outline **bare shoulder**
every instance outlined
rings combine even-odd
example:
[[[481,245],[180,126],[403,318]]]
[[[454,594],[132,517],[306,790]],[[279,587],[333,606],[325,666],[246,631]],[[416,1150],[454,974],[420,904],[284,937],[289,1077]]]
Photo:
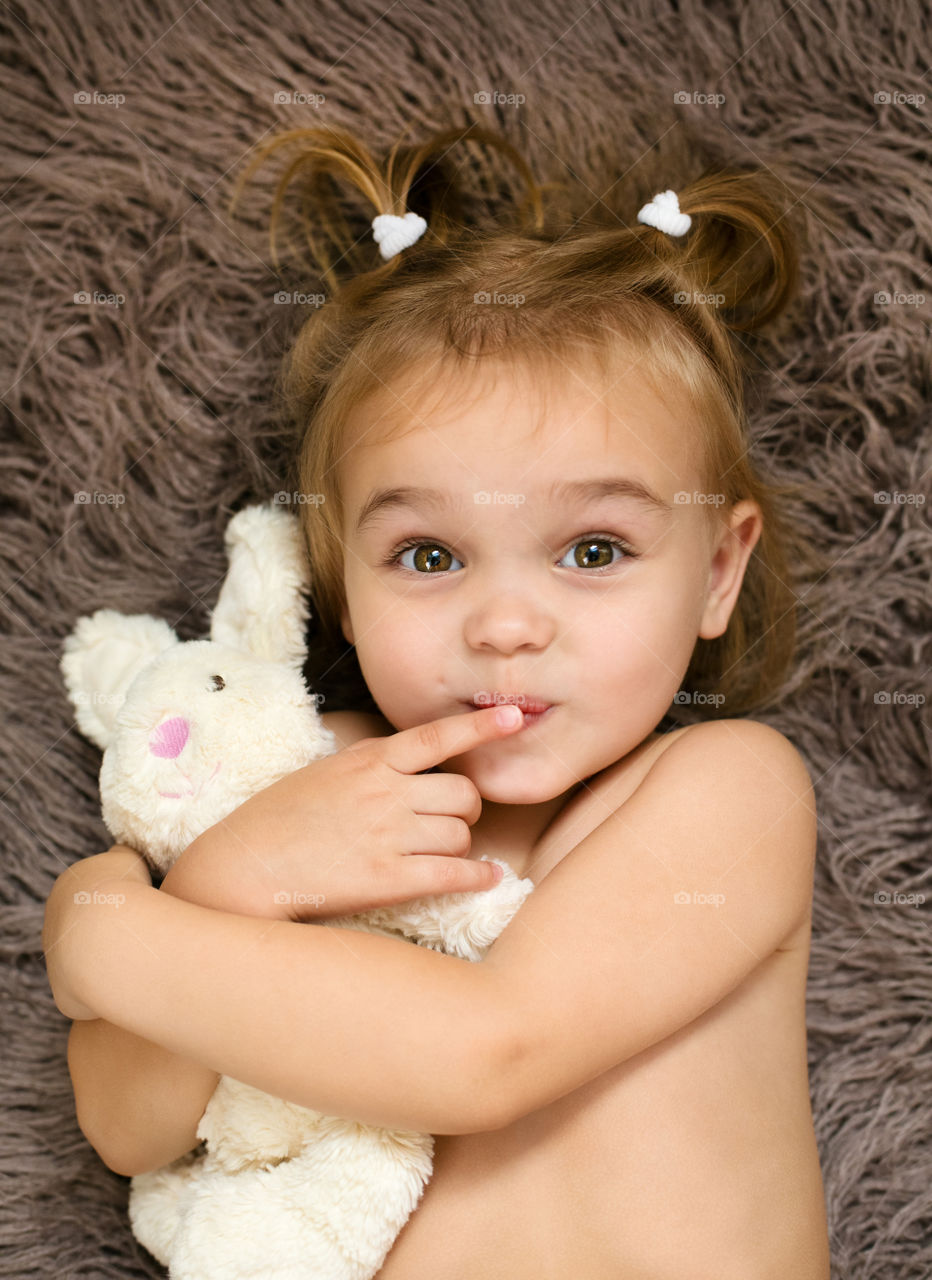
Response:
[[[383,716],[350,711],[323,712],[320,718],[325,728],[330,729],[334,734],[341,749],[351,745],[364,738],[385,736],[395,732],[393,727]]]
[[[795,745],[780,731],[762,722],[750,719],[724,718],[688,726],[667,735],[671,747],[676,746],[676,759],[680,764],[688,755],[708,754],[712,760],[755,762],[763,772],[762,780],[766,782],[768,776],[776,783],[780,783],[812,797],[812,786],[807,766]]]
[[[769,725],[750,719],[727,718],[691,725],[669,734],[666,748],[651,759],[646,781],[656,776],[663,779],[656,790],[678,775],[677,785],[690,794],[706,792],[713,785],[716,793],[742,807],[754,807],[762,820],[765,813],[793,811],[815,838],[815,801],[809,771],[799,750],[783,733]]]
[[[799,750],[781,731],[759,721],[733,718],[702,722],[671,733],[668,747],[652,759],[649,768],[633,799],[637,801],[645,818],[651,811],[659,821],[690,822],[690,815],[701,815],[707,831],[717,829],[721,834],[707,850],[708,868],[716,867],[720,874],[729,874],[737,855],[745,865],[771,866],[765,879],[775,888],[779,883],[788,891],[794,921],[804,926],[811,909],[811,890],[817,842],[817,820],[814,793],[809,771]]]

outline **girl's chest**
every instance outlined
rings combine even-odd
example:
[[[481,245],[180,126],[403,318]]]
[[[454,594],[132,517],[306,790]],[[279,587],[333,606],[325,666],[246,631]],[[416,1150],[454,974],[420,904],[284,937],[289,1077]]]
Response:
[[[797,1280],[824,1280],[823,1253],[827,1245],[821,1178],[810,1113],[805,1045],[804,1000],[807,945],[776,953],[738,990],[687,1028],[570,1094],[498,1131],[435,1137],[434,1173],[421,1201],[378,1273],[378,1280],[476,1280],[578,1280],[680,1280],[689,1273],[758,1280],[789,1274]]]
[[[689,1273],[756,1280],[791,1274],[798,1280],[824,1280],[823,1253],[827,1247],[821,1177],[809,1106],[805,1032],[805,994],[809,922],[727,999],[669,1039],[506,1128],[486,1133],[437,1136],[433,1178],[378,1274],[378,1280],[476,1280],[578,1280],[680,1280]],[[537,884],[635,790],[679,730],[644,744],[640,751],[603,775],[563,811],[535,848],[522,857],[505,848],[472,850],[501,857]]]
[[[505,844],[498,846],[491,840],[471,850],[470,857],[493,856],[508,862],[519,877],[530,877],[536,886],[574,849],[633,794],[660,756],[680,735],[689,731],[688,726],[663,735],[652,736],[616,765],[608,768],[581,788],[530,850],[518,850]]]

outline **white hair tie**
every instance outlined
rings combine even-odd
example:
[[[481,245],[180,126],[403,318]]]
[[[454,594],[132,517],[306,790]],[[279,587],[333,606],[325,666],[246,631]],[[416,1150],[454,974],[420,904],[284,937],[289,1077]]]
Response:
[[[637,220],[651,226],[672,236],[683,236],[691,225],[691,216],[680,212],[678,198],[674,190],[668,190],[655,194],[652,200],[643,206],[637,214]]]
[[[408,212],[403,216],[384,214],[376,216],[371,223],[375,241],[379,245],[382,258],[387,261],[404,249],[415,243],[426,230],[427,224],[424,218],[413,212]]]

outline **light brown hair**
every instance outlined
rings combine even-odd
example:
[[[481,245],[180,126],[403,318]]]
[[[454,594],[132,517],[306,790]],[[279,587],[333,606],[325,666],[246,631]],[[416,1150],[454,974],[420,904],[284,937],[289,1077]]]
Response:
[[[805,556],[781,505],[797,486],[770,483],[752,459],[744,389],[750,365],[744,335],[775,324],[794,298],[806,226],[793,185],[772,167],[714,168],[677,187],[680,209],[693,218],[689,233],[678,239],[636,221],[637,209],[655,193],[632,180],[615,184],[612,203],[593,199],[580,182],[538,183],[522,155],[499,133],[475,126],[437,131],[419,146],[397,143],[385,157],[374,156],[356,136],[334,128],[301,128],[284,131],[256,148],[236,192],[272,154],[290,156],[275,190],[268,238],[274,262],[286,193],[297,180],[303,197],[296,219],[330,296],[304,322],[281,367],[280,389],[297,435],[294,480],[299,491],[324,497],[299,507],[314,573],[313,604],[325,636],[337,642],[343,595],[343,511],[336,479],[344,423],[350,408],[432,356],[456,367],[488,357],[524,364],[626,352],[658,393],[675,392],[692,405],[691,426],[698,435],[705,493],[725,495],[723,507],[709,509],[710,520],[720,519],[741,499],[753,499],[761,509],[764,525],[726,631],[717,639],[698,639],[683,683],[683,690],[724,695],[716,714],[734,716],[773,701],[793,661],[797,598],[790,582],[790,563]],[[482,216],[490,194],[466,188],[452,159],[476,143],[515,166],[524,193],[497,202],[494,217]],[[428,228],[418,241],[385,263],[369,227],[374,214],[410,212],[426,217]],[[477,295],[522,295],[522,305],[479,305]]]

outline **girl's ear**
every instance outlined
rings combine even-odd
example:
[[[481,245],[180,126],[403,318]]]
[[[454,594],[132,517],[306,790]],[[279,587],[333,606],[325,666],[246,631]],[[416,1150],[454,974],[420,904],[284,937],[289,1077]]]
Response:
[[[735,504],[721,533],[710,563],[706,601],[698,633],[701,638],[711,639],[722,635],[726,629],[743,581],[745,570],[752,551],[760,536],[763,527],[761,512],[757,503],[750,500],[743,500]]]

